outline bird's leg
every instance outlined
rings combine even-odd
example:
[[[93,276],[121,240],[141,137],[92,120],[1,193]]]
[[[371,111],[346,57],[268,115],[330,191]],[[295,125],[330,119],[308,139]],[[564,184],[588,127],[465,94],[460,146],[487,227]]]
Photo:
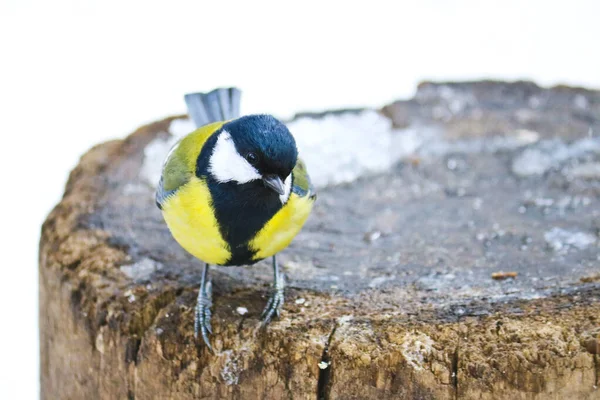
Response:
[[[198,334],[201,333],[204,342],[211,352],[213,352],[213,350],[209,340],[208,333],[212,334],[211,321],[212,291],[212,284],[208,277],[209,264],[205,263],[202,275],[201,283],[198,295],[197,302],[195,309],[195,314],[194,329],[195,337],[198,338]]]
[[[285,283],[283,274],[279,271],[279,267],[275,256],[273,256],[272,261],[274,280],[272,291],[271,295],[262,314],[263,321],[261,325],[266,326],[270,322],[274,315],[278,317],[280,316],[280,312],[284,302],[284,293]]]

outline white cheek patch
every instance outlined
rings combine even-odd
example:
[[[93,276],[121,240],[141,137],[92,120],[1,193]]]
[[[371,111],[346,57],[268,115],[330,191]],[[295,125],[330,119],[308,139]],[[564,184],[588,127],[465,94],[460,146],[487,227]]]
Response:
[[[240,184],[246,183],[257,179],[261,179],[261,176],[253,166],[237,152],[233,140],[227,131],[222,131],[218,138],[210,158],[209,167],[209,171],[216,180],[221,183],[234,181]]]
[[[279,197],[282,204],[285,204],[289,198],[290,194],[291,194],[292,180],[292,174],[291,174],[285,179],[284,184],[284,194],[280,195]]]

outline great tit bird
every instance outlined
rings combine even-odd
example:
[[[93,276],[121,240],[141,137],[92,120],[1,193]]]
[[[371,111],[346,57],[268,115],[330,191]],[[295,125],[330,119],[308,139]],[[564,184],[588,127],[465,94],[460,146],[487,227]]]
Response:
[[[239,116],[240,91],[235,88],[220,88],[208,93],[192,93],[185,95],[189,115],[198,129],[185,136],[172,147],[163,164],[161,176],[156,194],[156,202],[173,237],[183,248],[204,263],[204,267],[195,312],[195,337],[200,333],[206,345],[212,351],[208,335],[212,331],[210,322],[212,299],[211,284],[208,275],[210,265],[228,266],[251,265],[271,256],[274,278],[273,291],[262,314],[263,326],[269,323],[275,314],[279,316],[284,300],[284,280],[277,263],[276,254],[287,247],[303,226],[312,209],[316,194],[304,164],[299,158],[294,138],[285,125],[271,115],[255,115]]]

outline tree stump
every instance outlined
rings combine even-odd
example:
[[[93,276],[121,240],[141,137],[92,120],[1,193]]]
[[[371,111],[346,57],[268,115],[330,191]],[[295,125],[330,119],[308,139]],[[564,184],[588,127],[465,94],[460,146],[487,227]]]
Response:
[[[169,139],[169,129],[182,115],[144,126],[127,138],[92,147],[72,172],[63,198],[43,224],[40,251],[41,394],[43,399],[555,399],[600,399],[600,167],[600,92],[564,87],[545,89],[529,82],[422,83],[413,99],[396,102],[380,110],[399,138],[412,134],[422,142],[386,171],[322,189],[305,229],[279,258],[289,283],[283,314],[264,331],[257,329],[271,279],[268,261],[252,267],[213,268],[213,355],[193,337],[193,312],[202,266],[173,241],[154,202],[152,184],[142,177],[149,144]],[[316,121],[364,112],[351,110],[296,118]]]

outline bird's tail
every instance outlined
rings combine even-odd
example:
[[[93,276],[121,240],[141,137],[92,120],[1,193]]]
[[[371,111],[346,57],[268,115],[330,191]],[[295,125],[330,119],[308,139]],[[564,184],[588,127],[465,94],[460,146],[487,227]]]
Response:
[[[197,127],[200,127],[213,122],[224,121],[239,117],[240,111],[240,107],[241,91],[234,87],[229,88],[219,88],[207,93],[189,93],[184,96],[187,106],[189,115],[192,119]]]

